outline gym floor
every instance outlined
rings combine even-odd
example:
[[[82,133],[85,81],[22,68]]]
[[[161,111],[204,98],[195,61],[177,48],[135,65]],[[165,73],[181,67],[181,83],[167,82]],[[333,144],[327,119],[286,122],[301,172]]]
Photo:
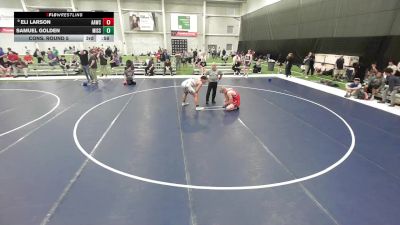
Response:
[[[183,109],[180,104],[181,95],[180,78],[164,79],[137,79],[137,86],[123,86],[120,79],[101,80],[98,87],[83,87],[80,80],[0,82],[0,224],[9,225],[41,224],[62,225],[80,224],[85,225],[197,225],[328,224],[398,224],[400,220],[400,118],[392,114],[288,81],[277,78],[224,78],[222,84],[233,87],[241,93],[242,104],[239,111],[227,112],[221,110],[222,97],[218,92],[216,105],[197,112],[190,97],[191,104]],[[201,92],[201,105],[205,106],[205,86]]]

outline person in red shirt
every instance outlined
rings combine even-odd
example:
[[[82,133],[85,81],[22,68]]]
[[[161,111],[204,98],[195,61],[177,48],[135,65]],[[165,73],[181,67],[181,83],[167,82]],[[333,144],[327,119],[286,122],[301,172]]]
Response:
[[[24,61],[28,64],[33,64],[33,59],[32,55],[28,52],[26,52],[26,54],[23,59],[24,59]]]
[[[7,57],[8,62],[9,62],[13,72],[15,78],[17,75],[17,71],[16,64],[19,58],[18,54],[15,52],[10,49],[12,48],[8,48],[8,52]]]
[[[231,88],[222,87],[220,90],[221,93],[225,95],[224,107],[227,111],[231,111],[238,110],[240,106],[240,100],[241,100],[239,92]]]

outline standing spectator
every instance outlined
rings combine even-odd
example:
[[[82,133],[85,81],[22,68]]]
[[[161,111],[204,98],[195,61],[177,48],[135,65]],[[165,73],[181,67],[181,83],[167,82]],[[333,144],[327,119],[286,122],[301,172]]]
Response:
[[[360,79],[359,78],[355,78],[353,82],[351,83],[346,84],[346,93],[344,97],[348,98],[349,97],[353,95],[353,96],[357,96],[358,92],[360,91],[362,87],[360,81]]]
[[[314,75],[315,67],[314,69],[315,59],[315,55],[311,52],[309,52],[309,53],[305,58],[303,62],[304,62],[305,68],[304,74],[305,72],[305,77],[308,78],[308,75],[311,74],[311,76]]]
[[[26,79],[28,76],[28,67],[27,63],[26,63],[20,58],[19,57],[16,63],[15,62],[15,67],[16,69],[14,73],[14,77],[17,77],[17,73],[21,72],[22,71]]]
[[[155,67],[154,64],[153,58],[150,58],[148,63],[145,69],[145,76],[153,76],[154,74]]]
[[[395,101],[396,95],[399,91],[400,93],[400,77],[395,75],[388,75],[386,79],[386,81],[389,87],[383,91],[382,98],[382,100],[378,102],[381,103],[386,103],[389,93],[390,95],[390,107],[394,107],[395,105]],[[387,67],[384,72],[388,74],[393,74],[396,72],[392,70],[392,68]]]
[[[80,62],[83,72],[84,72],[88,82],[91,82],[92,79],[90,75],[89,66],[89,62],[88,51],[86,50],[82,50],[79,52],[76,53],[79,54]]]
[[[57,57],[59,56],[59,51],[55,48],[57,47],[53,47],[52,50],[52,52],[56,58]]]
[[[175,55],[176,64],[176,68],[178,71],[181,67],[181,66],[183,59],[183,54],[179,52],[178,51]]]
[[[217,89],[218,83],[222,78],[223,75],[221,71],[217,70],[217,67],[215,63],[211,65],[213,66],[212,67],[211,70],[208,71],[204,74],[209,77],[208,78],[209,82],[207,91],[206,96],[206,104],[209,104],[209,99],[211,91],[212,89],[212,104],[216,104],[215,100]]]
[[[253,51],[249,50],[248,51],[244,58],[244,75],[242,75],[248,77],[249,72],[251,64],[253,60],[253,57],[252,52]]]
[[[25,46],[25,51],[28,55],[28,52],[30,55],[31,52],[30,48],[29,50],[27,46]]]
[[[286,62],[285,73],[286,77],[288,77],[292,75],[291,73],[291,69],[293,65],[294,60],[294,56],[293,53],[289,53],[287,57],[286,58]]]
[[[344,58],[345,57],[341,56],[336,60],[334,72],[334,80],[339,80],[343,77],[344,73]]]
[[[24,61],[28,64],[33,64],[33,58],[31,54],[29,53],[31,52],[26,52],[26,55],[24,57]]]
[[[399,68],[395,65],[393,60],[390,60],[388,63],[388,64],[387,68],[391,68],[395,73],[398,69]]]
[[[163,76],[165,76],[167,70],[169,71],[171,76],[173,76],[173,71],[170,60],[168,59],[167,58],[164,64]]]
[[[225,49],[222,50],[222,56],[221,54],[222,61],[224,58],[224,57],[226,54],[227,53]]]
[[[102,50],[100,52],[99,50],[98,56],[97,56],[100,62],[100,69],[101,77],[103,77],[103,76],[107,77],[109,72],[108,71],[108,59],[107,57]]]
[[[97,58],[95,53],[93,53],[95,52],[91,53],[89,60],[89,67],[90,75],[92,79],[92,84],[97,84],[98,80],[97,82]]]
[[[106,58],[107,57],[109,57],[109,59],[112,55],[112,51],[110,46],[109,45],[105,51]]]

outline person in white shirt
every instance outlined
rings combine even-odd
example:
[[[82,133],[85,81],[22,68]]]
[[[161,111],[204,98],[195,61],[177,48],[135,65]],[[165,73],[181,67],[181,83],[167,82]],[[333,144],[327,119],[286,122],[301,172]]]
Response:
[[[208,80],[207,76],[201,76],[200,79],[190,78],[182,82],[181,86],[183,89],[184,94],[183,95],[182,106],[185,106],[189,104],[189,103],[186,102],[188,94],[192,95],[194,97],[194,101],[196,106],[196,111],[199,107],[199,102],[198,98],[199,92],[201,88]]]

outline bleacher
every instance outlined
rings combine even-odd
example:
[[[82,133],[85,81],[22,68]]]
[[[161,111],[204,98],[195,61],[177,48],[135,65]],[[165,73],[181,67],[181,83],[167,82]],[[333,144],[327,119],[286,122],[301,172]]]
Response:
[[[62,69],[59,65],[51,66],[50,65],[46,63],[47,64],[30,64],[28,67],[28,76],[66,76],[77,75],[79,72],[79,68]],[[24,76],[24,73],[20,70],[17,75],[18,76]]]
[[[234,73],[234,71],[232,69],[232,63],[226,63],[228,64],[220,63],[215,63],[217,67],[217,69],[223,73],[223,75],[233,75]],[[197,67],[195,67],[193,71],[193,74],[196,75],[200,75],[200,69]],[[212,63],[208,63],[206,67],[206,71],[211,70],[211,67]],[[242,73],[244,68],[242,65],[241,67],[241,71]]]
[[[134,63],[135,70],[134,73],[136,75],[145,75],[145,70],[146,66],[142,63]],[[116,67],[111,68],[110,73],[110,74],[115,75],[124,75],[125,65],[121,65]],[[164,63],[154,63],[155,68],[154,71],[154,75],[163,75],[164,71]],[[173,66],[173,63],[172,66],[172,71],[173,75],[176,75],[176,67]],[[166,75],[170,75],[170,71],[168,69],[166,72]]]

